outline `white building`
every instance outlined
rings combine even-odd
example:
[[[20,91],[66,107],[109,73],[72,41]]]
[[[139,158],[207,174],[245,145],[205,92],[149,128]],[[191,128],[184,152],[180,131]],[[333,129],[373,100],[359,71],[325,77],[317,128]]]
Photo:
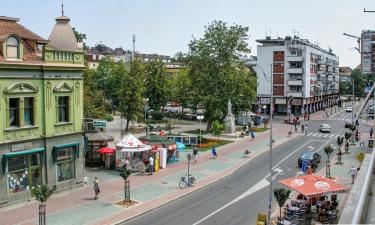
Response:
[[[372,57],[372,55],[375,51],[375,31],[371,30],[363,30],[361,36],[361,72],[364,74],[370,74],[374,73],[375,69],[375,58]]]
[[[254,68],[257,74],[258,84],[257,94],[258,98],[257,106],[266,105],[269,109],[270,101],[270,75],[272,69],[273,79],[274,110],[275,114],[282,114],[291,113],[295,115],[303,114],[306,112],[313,112],[336,103],[339,93],[339,71],[338,58],[331,50],[327,51],[311,43],[307,40],[288,36],[284,38],[272,39],[269,37],[256,41],[261,44],[257,48],[257,66]]]

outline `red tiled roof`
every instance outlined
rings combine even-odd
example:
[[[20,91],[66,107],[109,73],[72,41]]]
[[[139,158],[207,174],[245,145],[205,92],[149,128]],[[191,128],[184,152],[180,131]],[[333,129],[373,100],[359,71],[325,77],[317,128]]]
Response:
[[[6,35],[14,34],[20,37],[20,38],[32,40],[37,40],[37,41],[46,43],[49,42],[38,35],[29,30],[15,21],[1,20],[0,18],[0,36],[8,36]]]

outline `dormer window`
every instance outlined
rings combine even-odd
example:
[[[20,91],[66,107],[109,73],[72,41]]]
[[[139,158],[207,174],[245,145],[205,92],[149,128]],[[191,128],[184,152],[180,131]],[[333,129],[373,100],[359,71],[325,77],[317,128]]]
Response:
[[[20,44],[18,39],[14,37],[9,37],[7,40],[6,45],[7,51],[7,58],[18,59],[20,54],[19,48],[20,50]]]

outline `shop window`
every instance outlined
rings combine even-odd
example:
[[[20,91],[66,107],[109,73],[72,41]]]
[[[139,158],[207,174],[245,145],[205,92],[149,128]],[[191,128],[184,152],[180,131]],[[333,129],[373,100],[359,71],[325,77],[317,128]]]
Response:
[[[29,98],[31,97],[24,99],[24,125],[26,126],[30,126],[34,125],[34,98]]]
[[[40,185],[42,181],[41,160],[41,156],[38,152],[38,154],[25,155],[15,156],[7,159],[7,173],[8,193],[15,193],[29,190],[33,187]]]
[[[56,151],[57,172],[57,181],[60,182],[75,178],[74,177],[75,171],[75,147],[68,147],[70,148],[60,149]]]
[[[19,57],[19,50],[20,46],[19,41],[17,38],[13,37],[9,37],[7,40],[6,44],[7,52],[6,57],[9,58],[18,59]]]
[[[69,122],[69,97],[65,96],[61,97],[58,97],[58,122]]]
[[[9,126],[12,127],[19,127],[20,125],[20,120],[19,113],[20,113],[19,100],[21,99],[17,98],[10,98],[9,101]]]

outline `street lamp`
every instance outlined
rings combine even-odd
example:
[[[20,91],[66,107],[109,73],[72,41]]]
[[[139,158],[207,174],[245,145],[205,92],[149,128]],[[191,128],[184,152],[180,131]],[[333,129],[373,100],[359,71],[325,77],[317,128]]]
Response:
[[[266,114],[266,110],[267,106],[265,105],[262,107],[264,112],[264,117],[263,122],[264,124],[264,128],[266,128],[266,122],[265,124]]]
[[[354,108],[353,101],[354,96],[355,98],[354,85],[354,75],[352,78],[352,94],[353,96],[351,102],[352,108],[351,112],[352,122],[352,127],[354,123],[353,112]]]
[[[145,133],[146,131],[146,136],[148,136],[147,127],[148,127],[147,124],[147,104],[149,100],[148,98],[143,98],[143,101],[145,105],[144,108],[144,118],[145,122],[144,120],[145,126],[145,130],[146,128]]]
[[[199,127],[200,133],[200,146],[201,144],[201,135],[202,137],[201,132],[201,123],[204,118],[204,116],[202,115],[198,115],[197,118],[199,120],[200,124],[200,129]]]
[[[288,99],[287,106],[289,115],[288,122],[290,125],[290,129],[289,134],[292,134],[292,129],[291,118],[291,114],[292,116],[292,122],[294,118],[293,117],[292,111],[291,111],[292,109],[290,104],[293,99],[293,97],[291,94],[289,101]]]
[[[272,157],[272,147],[273,143],[272,136],[272,124],[273,100],[273,65],[271,62],[270,67],[270,79],[268,79],[262,67],[258,65],[262,72],[265,79],[269,81],[270,81],[270,130],[269,143],[270,149],[269,160],[270,184],[269,194],[268,211],[268,215],[267,219],[268,225],[271,225],[272,223],[271,217],[272,209],[273,184],[273,180]]]

